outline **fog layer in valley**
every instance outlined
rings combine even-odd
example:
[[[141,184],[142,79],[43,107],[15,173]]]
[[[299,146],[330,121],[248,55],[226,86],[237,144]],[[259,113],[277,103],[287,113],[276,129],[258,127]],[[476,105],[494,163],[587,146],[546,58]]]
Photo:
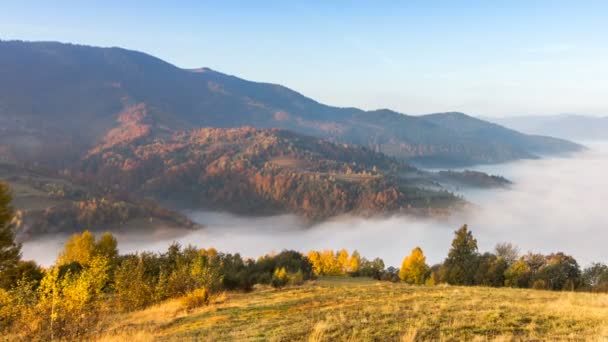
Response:
[[[226,252],[240,252],[242,256],[256,257],[272,251],[294,249],[305,252],[311,249],[339,248],[356,249],[369,258],[382,257],[387,265],[398,266],[404,256],[417,246],[422,247],[429,263],[440,262],[448,252],[454,230],[467,222],[477,238],[481,251],[491,250],[497,242],[511,242],[519,246],[522,252],[533,251],[545,253],[561,251],[571,254],[583,265],[596,261],[608,262],[608,206],[608,143],[587,145],[590,150],[568,158],[551,158],[480,167],[475,169],[505,176],[515,183],[509,190],[463,190],[465,198],[477,205],[479,209],[467,216],[458,215],[446,220],[426,220],[397,216],[379,219],[340,218],[309,227],[292,215],[261,218],[248,218],[219,213],[199,212],[190,213],[190,217],[206,228],[185,234],[172,234],[168,232],[155,232],[131,234],[117,234],[121,253],[140,251],[164,251],[171,242],[176,241],[184,245],[193,244],[199,247],[213,247]],[[52,264],[66,237],[56,236],[24,243],[23,254],[24,259],[33,259],[44,265]]]

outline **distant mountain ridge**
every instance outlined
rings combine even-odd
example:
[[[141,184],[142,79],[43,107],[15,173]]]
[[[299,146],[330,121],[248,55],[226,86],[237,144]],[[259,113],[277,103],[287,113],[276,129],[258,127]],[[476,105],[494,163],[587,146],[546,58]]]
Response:
[[[412,162],[429,165],[464,165],[501,162],[522,158],[532,158],[538,153],[557,153],[575,151],[581,146],[564,140],[526,135],[458,113],[447,113],[422,116],[409,116],[389,110],[364,111],[356,108],[341,108],[324,105],[283,86],[248,81],[205,68],[193,70],[182,69],[143,53],[117,48],[103,48],[48,42],[2,41],[0,47],[0,146],[20,158],[63,166],[71,164],[102,141],[111,130],[121,127],[119,115],[143,104],[146,109],[146,117],[155,133],[163,136],[178,130],[206,127],[230,128],[248,126],[259,128],[281,128],[339,143],[357,144]]]
[[[487,118],[487,120],[527,133],[534,134],[550,135],[566,139],[581,140],[608,140],[608,116],[601,117],[572,114],[561,114],[563,115],[543,116],[520,116],[497,118]]]

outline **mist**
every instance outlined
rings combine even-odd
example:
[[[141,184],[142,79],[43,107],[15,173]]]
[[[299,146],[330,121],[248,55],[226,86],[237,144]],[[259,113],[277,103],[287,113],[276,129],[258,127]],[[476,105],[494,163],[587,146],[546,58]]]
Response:
[[[194,231],[167,231],[139,232],[130,234],[116,233],[121,254],[142,251],[164,251],[174,240],[183,245],[193,244],[201,248],[212,246],[223,252],[237,252],[246,257],[256,257],[274,251],[293,249],[305,252],[311,249],[340,249],[357,250],[367,258],[382,257],[387,266],[398,266],[404,256],[418,245],[423,249],[430,264],[440,262],[445,258],[455,230],[467,222],[478,242],[480,251],[490,251],[498,242],[510,242],[519,246],[522,252],[532,251],[546,253],[561,251],[573,255],[583,267],[594,261],[608,262],[608,209],[605,204],[608,199],[608,143],[588,143],[589,150],[569,157],[555,157],[471,168],[506,177],[515,183],[510,189],[465,190],[460,193],[477,207],[471,213],[454,215],[447,219],[418,219],[402,216],[366,219],[353,217],[340,217],[310,227],[293,215],[254,218],[214,212],[188,212],[189,217],[205,227]],[[23,247],[23,259],[33,259],[43,265],[53,264],[67,236],[54,236],[26,242]]]

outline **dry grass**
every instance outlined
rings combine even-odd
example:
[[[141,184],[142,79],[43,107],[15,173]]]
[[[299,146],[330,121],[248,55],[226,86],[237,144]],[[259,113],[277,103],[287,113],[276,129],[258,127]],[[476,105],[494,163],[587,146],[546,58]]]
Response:
[[[239,340],[362,341],[372,340],[419,341],[432,340],[451,341],[576,340],[608,341],[608,295],[473,287],[416,287],[362,279],[340,278],[327,278],[301,286],[280,290],[260,288],[249,294],[236,293],[213,300],[209,306],[186,312],[177,299],[152,308],[121,317],[112,330],[101,339],[105,341],[122,340],[134,341],[151,339],[174,341],[190,340],[227,341]]]

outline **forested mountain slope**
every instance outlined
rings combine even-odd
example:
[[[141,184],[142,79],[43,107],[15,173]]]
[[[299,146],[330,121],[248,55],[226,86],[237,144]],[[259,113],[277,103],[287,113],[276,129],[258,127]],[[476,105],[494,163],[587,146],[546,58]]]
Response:
[[[47,42],[37,43],[10,41],[0,43],[0,145],[8,146],[13,154],[32,160],[63,165],[79,158],[81,151],[90,149],[116,125],[119,114],[139,104],[145,104],[150,119],[167,130],[191,129],[201,127],[217,127],[222,128],[248,126],[259,128],[283,128],[341,143],[359,144],[390,155],[423,163],[428,162],[437,165],[461,165],[502,161],[532,157],[537,153],[575,151],[579,146],[562,140],[524,135],[463,115],[441,114],[418,117],[405,115],[389,110],[365,111],[355,108],[341,108],[324,105],[281,85],[252,82],[207,69],[185,70],[143,53],[117,48],[102,48]]]

